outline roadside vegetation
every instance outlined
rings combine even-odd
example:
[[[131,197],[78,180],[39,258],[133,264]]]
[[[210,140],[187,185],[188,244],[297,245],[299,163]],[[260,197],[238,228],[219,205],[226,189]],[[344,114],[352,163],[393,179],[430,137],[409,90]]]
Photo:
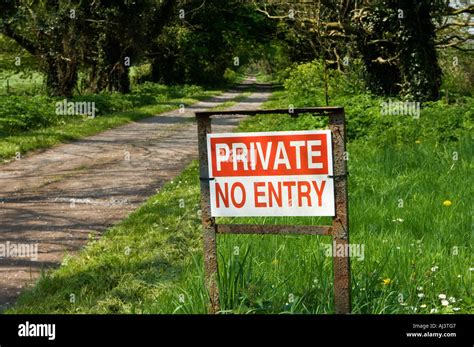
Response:
[[[473,313],[472,249],[474,78],[472,51],[473,6],[465,1],[423,0],[300,1],[282,2],[228,0],[225,7],[220,0],[73,1],[59,0],[54,2],[0,1],[0,161],[9,161],[30,151],[81,138],[215,95],[247,75],[256,76],[256,83],[273,83],[273,96],[263,107],[288,109],[305,106],[344,106],[347,124],[351,242],[363,246],[363,254],[352,259],[352,301],[354,313]],[[193,163],[132,214],[100,236],[92,231],[87,246],[78,254],[66,255],[60,268],[45,271],[37,283],[23,293],[9,313],[207,313],[208,297],[204,286],[197,163]],[[333,313],[332,258],[325,254],[331,241],[323,236],[219,236],[219,283],[223,313]],[[243,120],[237,132],[320,129],[328,126],[325,118],[303,115],[296,120],[286,115],[259,115]],[[85,115],[58,115],[55,103],[65,100],[76,103],[94,102],[98,112],[93,119]],[[310,224],[330,223],[326,218],[242,218],[239,223],[273,224],[277,223]],[[230,108],[249,95],[249,90],[214,109]]]
[[[353,312],[361,313],[472,313],[472,241],[470,214],[473,192],[467,182],[473,169],[472,114],[472,98],[463,96],[458,103],[448,104],[441,101],[424,105],[418,119],[411,116],[381,115],[380,98],[365,94],[348,95],[342,91],[333,93],[334,99],[346,107],[348,119],[349,187],[351,243],[363,245],[363,254],[352,259],[352,284]],[[194,163],[125,220],[108,231],[99,239],[92,235],[87,248],[76,257],[66,257],[62,267],[56,271],[45,273],[35,287],[25,292],[11,312],[104,313],[206,313],[208,300],[202,277],[202,251],[199,209],[198,163]],[[334,313],[332,286],[332,258],[325,255],[330,239],[323,236],[219,235],[219,283],[223,313]],[[326,126],[320,118],[305,114],[296,120],[284,115],[259,115],[242,121],[238,131],[295,130],[312,129]],[[283,89],[275,92],[264,107],[269,108],[322,104],[318,97],[318,85],[309,91],[301,88],[297,80],[289,78]],[[229,222],[260,224],[328,224],[330,220],[322,218],[237,218],[224,220]],[[315,95],[313,101],[300,94],[305,92]],[[319,73],[316,65],[311,73]],[[76,301],[69,301],[72,293]]]
[[[51,147],[56,144],[74,140],[125,124],[129,122],[156,115],[163,112],[188,106],[201,100],[220,94],[223,89],[213,88],[206,88],[190,85],[172,86],[150,83],[138,85],[130,94],[106,93],[77,96],[67,100],[67,102],[83,103],[85,102],[95,106],[94,119],[88,114],[58,114],[56,103],[64,103],[63,99],[41,95],[37,96],[0,96],[0,160],[6,161],[15,157],[19,154],[21,156],[32,150]]]

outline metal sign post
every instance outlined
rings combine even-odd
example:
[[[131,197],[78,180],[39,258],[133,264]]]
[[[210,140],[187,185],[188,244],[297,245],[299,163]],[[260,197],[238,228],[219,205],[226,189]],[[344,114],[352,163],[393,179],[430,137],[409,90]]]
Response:
[[[206,286],[208,290],[210,298],[210,313],[216,313],[219,309],[219,295],[217,283],[218,266],[217,261],[216,227],[215,218],[211,217],[210,206],[210,191],[208,171],[207,138],[207,134],[211,132],[211,119],[209,115],[198,116],[198,136],[200,184],[201,190],[201,215],[203,230],[204,256],[205,280]]]
[[[346,151],[345,144],[346,140],[345,133],[345,121],[344,110],[340,109],[329,116],[329,127],[333,135],[332,139],[333,143],[334,182],[335,194],[336,214],[333,219],[332,228],[333,247],[348,249],[349,243],[348,202],[346,155]],[[336,313],[350,313],[351,309],[351,299],[350,295],[351,291],[350,278],[350,259],[347,255],[348,252],[342,252],[347,256],[341,257],[333,256],[334,289],[334,293]]]
[[[340,107],[313,107],[311,108],[300,108],[292,110],[285,109],[267,110],[221,111],[197,112],[196,116],[198,125],[198,138],[201,192],[201,214],[203,230],[205,281],[209,293],[210,301],[209,312],[216,313],[220,310],[217,280],[218,272],[216,234],[294,234],[317,235],[331,235],[333,240],[333,247],[348,249],[349,241],[348,207],[347,202],[347,177],[345,151],[345,122],[344,109]],[[332,134],[333,173],[335,200],[335,215],[331,226],[305,225],[258,225],[236,224],[216,224],[215,218],[211,216],[210,185],[209,169],[207,141],[207,134],[211,133],[211,117],[222,115],[248,115],[253,116],[257,114],[290,114],[293,118],[305,113],[317,116],[329,116],[329,128]],[[339,256],[334,256],[338,253],[333,252],[334,286],[335,312],[339,314],[351,313],[350,280],[350,260],[348,252],[344,252]]]

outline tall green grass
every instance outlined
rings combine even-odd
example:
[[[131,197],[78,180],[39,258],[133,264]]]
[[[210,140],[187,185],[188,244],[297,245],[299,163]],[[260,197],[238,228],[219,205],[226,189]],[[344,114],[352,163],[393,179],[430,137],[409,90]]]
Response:
[[[364,252],[351,258],[353,313],[473,313],[472,287],[473,203],[472,173],[473,169],[472,98],[451,106],[439,101],[426,106],[418,120],[396,116],[381,117],[379,100],[366,94],[340,96],[338,101],[347,107],[348,125],[350,242],[363,247]],[[94,238],[78,256],[69,258],[59,270],[45,273],[35,287],[23,293],[12,313],[207,313],[208,299],[203,279],[202,235],[199,211],[199,184],[197,163],[193,163],[158,194],[99,239]],[[334,313],[332,258],[325,255],[332,238],[325,236],[265,235],[218,235],[219,285],[222,313]],[[261,115],[242,121],[239,131],[296,130],[325,127],[325,122],[308,115],[295,119],[285,116]],[[289,218],[227,218],[228,223],[277,224],[329,224],[329,218]],[[288,91],[278,90],[265,107],[286,107],[293,102]]]
[[[473,313],[472,290],[472,188],[471,181],[473,149],[472,139],[467,136],[460,141],[441,145],[424,142],[401,146],[381,147],[376,144],[357,141],[349,144],[349,202],[351,243],[364,245],[364,260],[352,259],[352,304],[354,313]],[[61,269],[44,274],[35,287],[25,292],[10,313],[207,313],[207,295],[203,284],[201,231],[199,213],[199,186],[197,164],[194,163],[143,206],[99,239],[93,239],[78,257],[68,257]],[[218,237],[221,299],[223,312],[245,313],[333,313],[332,258],[325,256],[325,247],[331,240],[326,236],[223,235]],[[239,218],[239,222],[268,224],[287,222],[274,218]],[[301,223],[321,223],[327,222],[306,217]],[[445,294],[449,305],[443,306],[439,296]],[[458,160],[453,160],[453,152],[458,152]],[[76,301],[70,301],[72,293]]]

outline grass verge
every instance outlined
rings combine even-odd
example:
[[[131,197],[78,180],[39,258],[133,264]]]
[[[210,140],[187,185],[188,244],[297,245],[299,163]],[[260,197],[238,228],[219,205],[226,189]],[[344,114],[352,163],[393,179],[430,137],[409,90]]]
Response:
[[[205,99],[220,94],[223,90],[205,90],[201,88],[190,88],[186,86],[180,87],[170,87],[160,86],[161,93],[151,97],[148,93],[136,97],[146,99],[148,104],[128,110],[106,113],[94,118],[90,118],[86,116],[76,116],[64,117],[57,122],[58,124],[30,130],[7,136],[0,136],[0,162],[9,161],[18,154],[22,155],[33,150],[48,148],[53,146],[59,143],[63,143],[91,135],[135,121],[178,108],[182,104],[188,106]],[[186,90],[193,91],[187,95]],[[161,90],[165,87],[171,90]],[[113,106],[108,106],[113,111]],[[157,87],[153,91],[158,92]],[[94,98],[100,98],[100,96],[94,96]],[[54,110],[53,106],[49,107]],[[113,99],[117,98],[113,95]]]
[[[472,187],[468,183],[472,172],[473,144],[471,136],[465,134],[460,140],[442,143],[425,141],[383,147],[374,142],[358,140],[349,143],[349,187],[351,243],[360,245],[364,251],[352,260],[352,299],[354,313],[473,313],[472,288]],[[24,292],[16,305],[7,313],[207,313],[207,296],[202,279],[202,252],[199,210],[199,185],[197,163],[193,164],[122,222],[109,230],[99,239],[92,239],[78,256],[66,257],[61,268],[43,274],[36,286]],[[223,235],[218,238],[220,271],[219,284],[223,311],[237,313],[334,313],[332,294],[332,258],[325,256],[330,239],[322,236]],[[253,117],[241,123],[240,131],[252,131],[271,128],[308,129],[305,118],[289,125],[275,117]],[[284,223],[319,224],[326,221],[316,218],[238,218],[239,223],[273,224]],[[454,161],[453,152],[460,154]]]

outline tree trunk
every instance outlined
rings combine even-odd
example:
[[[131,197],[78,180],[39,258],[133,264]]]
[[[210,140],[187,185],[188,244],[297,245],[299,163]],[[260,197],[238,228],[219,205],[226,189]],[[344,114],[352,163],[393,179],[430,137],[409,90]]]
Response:
[[[435,27],[432,21],[430,12],[432,4],[427,0],[416,2],[400,1],[400,7],[405,13],[402,23],[402,42],[400,42],[402,49],[400,56],[400,68],[402,79],[402,94],[408,98],[418,101],[431,101],[440,99],[441,77],[441,70],[438,63],[437,53],[435,47]]]
[[[61,96],[69,98],[73,96],[73,91],[76,85],[77,79],[77,65],[75,61],[58,58],[51,58],[46,61],[46,72],[47,76],[46,81],[46,88],[49,96]]]
[[[129,68],[125,66],[122,62],[118,62],[110,69],[109,78],[109,84],[108,82],[109,91],[116,91],[125,94],[131,91],[130,85],[129,72]]]
[[[434,42],[435,36],[435,28],[431,18],[433,4],[428,0],[411,1],[401,0],[391,1],[386,7],[375,7],[370,17],[372,26],[371,34],[358,36],[358,48],[361,53],[365,67],[367,85],[372,92],[381,95],[400,95],[408,99],[419,101],[437,100],[440,96],[441,74]],[[367,44],[377,40],[384,41],[377,44]]]

